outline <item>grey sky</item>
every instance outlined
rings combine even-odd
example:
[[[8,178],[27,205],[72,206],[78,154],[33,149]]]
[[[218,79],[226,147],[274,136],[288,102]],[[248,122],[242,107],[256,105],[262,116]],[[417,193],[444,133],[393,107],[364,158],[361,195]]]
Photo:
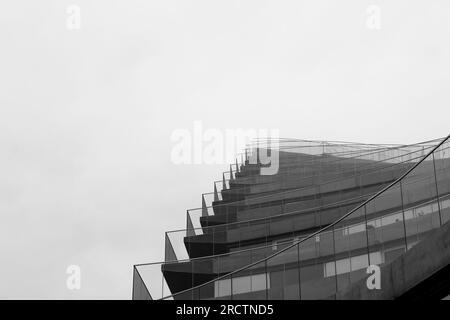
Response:
[[[173,165],[170,160],[171,134],[177,128],[192,129],[193,121],[200,120],[206,128],[224,129],[253,128],[277,128],[284,137],[409,144],[449,134],[450,68],[449,19],[450,3],[446,1],[293,1],[221,1],[205,0],[189,1],[107,0],[41,1],[22,0],[3,3],[0,15],[0,298],[130,298],[133,263],[160,261],[163,257],[163,231],[185,227],[185,209],[200,206],[200,193],[212,191],[212,181],[218,179],[227,166]],[[81,290],[69,291],[66,287],[66,267],[71,264],[80,265],[82,273]],[[81,30],[66,29],[66,7],[72,3],[81,7]],[[381,31],[366,28],[366,9],[371,3],[381,7]]]

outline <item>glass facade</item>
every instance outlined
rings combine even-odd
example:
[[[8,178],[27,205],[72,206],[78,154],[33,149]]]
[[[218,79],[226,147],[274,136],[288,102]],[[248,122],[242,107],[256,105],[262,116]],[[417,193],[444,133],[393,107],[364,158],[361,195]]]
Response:
[[[134,266],[133,299],[287,299],[333,299],[367,277],[366,269],[370,265],[384,266],[403,255],[450,220],[450,143],[447,138],[408,146],[364,145],[360,144],[290,141],[279,144],[280,171],[274,176],[261,176],[256,168],[261,165],[249,163],[252,151],[247,151],[242,163],[234,165],[223,179],[222,189],[214,185],[214,193],[202,197],[202,208],[187,211],[187,229],[165,233],[166,256],[164,262]]]

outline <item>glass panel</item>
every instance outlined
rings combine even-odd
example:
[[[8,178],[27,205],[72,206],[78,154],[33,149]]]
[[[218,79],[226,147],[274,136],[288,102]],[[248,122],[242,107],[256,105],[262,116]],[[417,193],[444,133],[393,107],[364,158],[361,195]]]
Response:
[[[335,242],[335,254],[337,274],[337,286],[339,291],[345,290],[349,285],[361,279],[365,276],[365,270],[369,264],[368,247],[368,235],[366,231],[365,206],[355,211],[349,216],[335,226],[335,232],[334,236]]]
[[[326,255],[331,252],[322,245],[325,243],[331,243],[330,237],[331,233],[318,234],[318,235],[306,240],[299,244],[300,270],[300,291],[301,299],[305,300],[318,299],[327,299],[335,290],[335,283],[334,274],[330,275],[326,273],[325,265],[323,261],[332,257]],[[321,257],[321,252],[325,256]]]
[[[369,262],[371,265],[380,264],[387,262],[382,258],[377,260],[377,257],[383,257],[384,252],[392,248],[404,245],[405,241],[405,234],[402,207],[402,200],[400,185],[395,185],[385,192],[370,202],[366,205],[367,227],[367,239],[369,246]]]
[[[437,181],[437,188],[439,195],[439,204],[441,212],[441,219],[443,224],[450,220],[450,159],[450,143],[446,141],[441,147],[436,150],[434,154],[435,166]]]
[[[135,300],[152,300],[152,296],[151,296],[136,267],[134,267],[133,274],[133,286],[132,299]]]
[[[214,295],[215,299],[225,299],[230,297],[231,295],[231,280],[230,276],[220,280],[215,281],[214,284]]]
[[[266,263],[262,262],[245,269],[232,275],[232,300],[244,300],[248,299],[255,300],[263,300],[267,299],[267,289],[270,285],[269,278],[266,271]]]
[[[299,277],[299,269],[297,265],[294,264],[287,268],[285,264],[284,277],[284,299],[287,300],[297,300],[300,298]],[[297,246],[296,246],[291,249],[297,251]]]
[[[430,156],[411,172],[401,183],[403,199],[403,205],[405,222],[405,226],[407,238],[407,249],[409,249],[426,236],[432,230],[440,226],[439,210],[437,200],[436,184],[434,170],[434,162]]]
[[[277,255],[268,259],[267,262],[267,270],[270,280],[270,285],[268,293],[268,299],[272,300],[287,299],[299,299],[298,262],[298,253],[297,246],[292,246],[293,242],[288,243],[290,247]],[[296,238],[294,241],[298,241]]]
[[[216,290],[215,286],[215,282],[210,282],[212,283],[208,283],[198,288],[199,295],[199,299],[204,300],[209,300],[214,298],[216,293],[215,290]]]

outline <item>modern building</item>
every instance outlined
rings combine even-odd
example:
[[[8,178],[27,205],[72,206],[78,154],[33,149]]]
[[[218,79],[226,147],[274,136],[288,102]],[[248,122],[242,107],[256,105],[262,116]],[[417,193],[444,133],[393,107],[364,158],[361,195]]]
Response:
[[[411,145],[380,145],[340,142],[285,139],[258,141],[250,145],[219,181],[214,181],[214,192],[203,194],[201,208],[187,210],[186,229],[165,232],[165,258],[163,262],[134,265],[133,271],[133,299],[377,299],[412,298],[432,297],[441,298],[450,295],[450,143],[448,137]],[[276,164],[276,173],[268,175],[262,174],[263,169]],[[366,284],[372,275],[379,278],[373,280],[373,286]],[[271,163],[263,161],[265,155],[270,155]]]

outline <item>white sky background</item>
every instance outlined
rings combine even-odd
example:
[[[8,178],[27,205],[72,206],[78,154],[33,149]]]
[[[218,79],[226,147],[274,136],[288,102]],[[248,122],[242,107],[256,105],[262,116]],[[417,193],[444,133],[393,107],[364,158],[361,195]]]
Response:
[[[163,260],[164,230],[184,228],[186,209],[201,206],[201,193],[212,191],[212,181],[219,179],[227,165],[175,165],[170,161],[171,133],[178,128],[192,129],[194,120],[202,120],[205,129],[279,129],[282,137],[389,143],[411,143],[444,136],[449,133],[450,73],[450,1],[318,1],[261,1],[203,0],[191,1],[105,0],[43,1],[19,0],[1,3],[0,19],[0,298],[89,298],[131,298],[132,264]],[[66,288],[66,267],[72,264],[80,265],[82,274],[81,289],[73,292]],[[81,7],[81,30],[71,31],[66,28],[66,7],[72,3]],[[366,28],[366,9],[371,3],[381,7],[381,31]]]

